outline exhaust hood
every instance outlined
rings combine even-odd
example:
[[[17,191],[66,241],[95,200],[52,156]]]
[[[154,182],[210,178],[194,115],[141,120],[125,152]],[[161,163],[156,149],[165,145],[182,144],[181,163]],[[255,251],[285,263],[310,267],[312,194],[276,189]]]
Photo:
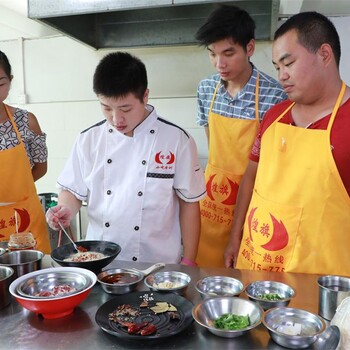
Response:
[[[28,17],[54,28],[68,36],[96,49],[107,48],[165,46],[186,45],[197,44],[194,37],[197,30],[205,21],[211,11],[215,9],[217,4],[235,5],[244,9],[251,14],[256,23],[256,40],[270,40],[277,26],[280,0],[245,0],[241,1],[175,0],[28,0]]]

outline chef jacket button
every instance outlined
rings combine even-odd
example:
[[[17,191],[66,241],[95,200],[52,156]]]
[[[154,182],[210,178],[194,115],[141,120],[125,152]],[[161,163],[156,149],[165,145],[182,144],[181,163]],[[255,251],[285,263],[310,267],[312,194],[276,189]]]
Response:
[[[143,194],[140,190],[138,193],[138,196],[142,196]]]
[[[110,134],[111,132],[112,134],[113,130],[111,127],[108,131],[109,131]]]
[[[110,226],[109,222],[106,222],[105,225],[105,227],[109,227]]]
[[[134,256],[132,259],[133,261],[137,261],[137,257]]]
[[[139,226],[135,226],[134,229],[136,231],[140,230],[139,229]]]
[[[143,160],[142,163],[142,165],[145,165],[146,164],[146,160]]]
[[[110,159],[108,159],[107,162],[109,164],[113,161]]]
[[[155,133],[155,130],[151,129],[153,130],[150,130],[150,133],[153,134]]]
[[[113,192],[111,190],[107,190],[107,195],[109,195]]]

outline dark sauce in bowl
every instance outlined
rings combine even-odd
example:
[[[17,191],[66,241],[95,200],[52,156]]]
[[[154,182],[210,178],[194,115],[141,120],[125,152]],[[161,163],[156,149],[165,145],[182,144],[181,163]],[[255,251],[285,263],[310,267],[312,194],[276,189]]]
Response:
[[[122,272],[124,273],[117,273],[109,275],[106,276],[101,279],[102,282],[110,284],[128,284],[136,282],[140,279],[138,275],[126,272]]]

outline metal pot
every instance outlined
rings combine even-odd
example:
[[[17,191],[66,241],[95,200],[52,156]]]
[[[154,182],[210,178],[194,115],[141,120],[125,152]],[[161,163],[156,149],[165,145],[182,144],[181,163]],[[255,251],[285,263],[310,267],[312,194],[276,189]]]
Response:
[[[159,269],[164,267],[166,265],[162,263],[156,263],[147,269],[143,270],[121,268],[109,269],[102,272],[98,274],[97,279],[101,286],[103,290],[107,293],[120,295],[121,294],[125,294],[135,290],[140,281],[142,281],[144,277],[148,275],[152,272]],[[113,283],[113,277],[119,275],[117,276],[122,278],[120,280]],[[123,282],[123,276],[125,279]]]
[[[350,278],[339,276],[334,276],[330,275],[318,278],[319,294],[319,315],[327,320],[331,320],[335,313],[338,306],[339,306],[343,299],[350,296]]]
[[[0,309],[2,309],[8,305],[11,301],[11,295],[9,291],[9,287],[11,283],[14,279],[14,270],[10,267],[4,266],[0,266]]]
[[[41,264],[43,256],[44,258],[44,253],[40,251],[36,250],[20,250],[8,252],[0,256],[0,265],[9,267],[13,268],[14,272],[14,277],[16,278],[21,276],[27,273],[42,269],[41,268]]]

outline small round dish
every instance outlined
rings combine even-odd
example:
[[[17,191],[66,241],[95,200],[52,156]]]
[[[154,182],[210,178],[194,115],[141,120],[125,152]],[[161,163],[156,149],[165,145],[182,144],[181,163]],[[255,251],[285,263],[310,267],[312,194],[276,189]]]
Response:
[[[124,268],[117,268],[105,270],[98,274],[97,279],[100,284],[102,288],[106,293],[119,295],[129,293],[135,290],[144,277],[148,275],[152,272],[159,269],[164,267],[166,265],[163,263],[156,263],[151,266],[145,270],[130,269]]]
[[[280,282],[270,281],[256,281],[251,283],[245,288],[245,292],[249,299],[253,301],[258,303],[265,311],[271,308],[278,307],[288,306],[291,300],[295,295],[294,289],[288,285]]]
[[[267,328],[272,339],[281,346],[293,349],[302,349],[311,346],[317,339],[320,334],[325,330],[326,326],[325,322],[319,316],[304,310],[294,308],[278,307],[277,308],[273,308],[265,312],[263,319],[263,325]]]
[[[234,278],[225,276],[209,276],[200,280],[196,283],[195,288],[203,299],[211,298],[215,297],[232,296],[238,296],[242,292],[244,287],[242,283],[238,280]]]
[[[185,273],[177,271],[165,271],[163,272],[158,272],[154,274],[147,276],[144,280],[145,285],[153,291],[162,292],[174,292],[180,294],[184,293],[191,280],[191,277]]]
[[[115,268],[117,269],[110,269],[102,272],[98,274],[97,279],[101,286],[103,290],[107,293],[120,295],[121,294],[125,294],[134,291],[137,287],[138,283],[144,278],[143,274],[136,270],[130,269],[121,269]]]
[[[256,327],[261,324],[263,313],[262,308],[257,304],[247,300],[237,297],[218,297],[214,298],[209,298],[204,300],[193,308],[192,315],[196,322],[203,327],[204,327],[210,332],[220,337],[229,338],[234,338],[245,334]],[[215,327],[214,322],[216,320],[224,314],[232,314],[242,316],[248,316],[250,324],[247,327],[235,330],[221,329]]]

